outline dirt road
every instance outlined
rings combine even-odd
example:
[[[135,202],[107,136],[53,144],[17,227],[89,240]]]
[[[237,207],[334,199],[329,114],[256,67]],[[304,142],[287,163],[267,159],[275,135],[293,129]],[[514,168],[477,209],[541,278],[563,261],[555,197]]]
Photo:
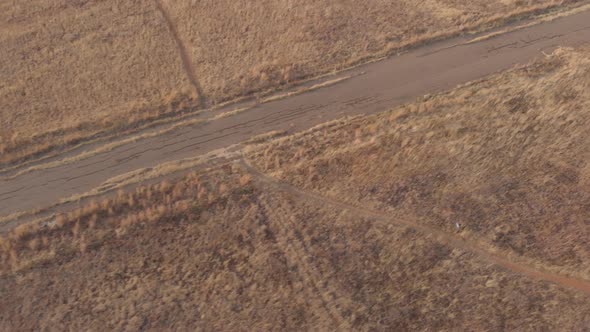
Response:
[[[579,13],[468,44],[470,38],[462,37],[432,44],[395,57],[362,66],[341,75],[353,75],[351,79],[303,94],[262,104],[243,112],[204,123],[178,128],[158,136],[134,141],[108,151],[50,168],[36,170],[14,177],[16,170],[3,174],[0,180],[0,217],[17,212],[46,206],[56,203],[61,198],[88,191],[115,176],[141,168],[152,167],[165,162],[193,156],[238,143],[253,136],[275,130],[300,131],[321,123],[347,115],[368,114],[386,110],[425,94],[441,91],[529,61],[559,46],[575,46],[590,42],[590,10]]]

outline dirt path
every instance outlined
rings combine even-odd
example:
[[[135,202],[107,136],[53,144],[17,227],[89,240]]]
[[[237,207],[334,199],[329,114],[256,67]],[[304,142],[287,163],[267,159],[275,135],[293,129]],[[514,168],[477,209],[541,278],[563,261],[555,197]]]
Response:
[[[348,210],[363,216],[369,217],[386,222],[406,226],[417,230],[422,233],[434,235],[437,240],[450,246],[474,253],[483,259],[513,272],[539,280],[548,281],[567,288],[575,289],[590,295],[590,281],[573,278],[546,271],[542,271],[520,262],[511,261],[506,255],[495,254],[484,248],[475,241],[471,239],[467,239],[456,235],[446,233],[440,230],[405,219],[391,216],[386,213],[372,210],[348,203],[345,203],[335,199],[300,189],[292,185],[277,180],[261,172],[246,162],[243,161],[239,164],[246,169],[259,183],[269,188],[287,193],[297,198],[313,204],[327,204],[344,210]]]
[[[254,106],[246,111],[212,121],[179,127],[156,136],[134,140],[107,151],[93,154],[75,161],[33,171],[11,178],[9,174],[0,178],[0,217],[15,213],[54,205],[62,198],[90,191],[114,177],[143,168],[152,168],[167,162],[196,156],[242,142],[254,136],[272,131],[298,132],[322,123],[348,115],[370,114],[387,110],[426,94],[447,90],[462,84],[512,67],[516,64],[523,64],[559,46],[576,46],[590,42],[590,10],[584,12],[473,42],[470,37],[461,37],[435,43],[414,50],[399,56],[361,66],[338,75],[353,77],[339,83],[298,95]],[[234,106],[226,108],[232,110]]]
[[[175,24],[170,14],[161,0],[153,0],[158,10],[160,11],[177,46],[180,57],[185,71],[190,82],[193,87],[195,93],[199,99],[199,103],[202,107],[206,107],[206,101],[200,85],[195,75],[195,70],[191,58],[187,52],[185,44],[181,39]]]

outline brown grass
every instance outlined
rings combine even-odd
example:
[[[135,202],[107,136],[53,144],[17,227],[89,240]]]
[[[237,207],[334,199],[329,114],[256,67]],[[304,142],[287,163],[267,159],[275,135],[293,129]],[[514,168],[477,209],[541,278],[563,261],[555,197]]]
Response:
[[[339,1],[320,2],[308,0],[290,5],[274,0],[258,2],[223,1],[219,2],[163,1],[160,8],[155,1],[148,0],[91,2],[59,4],[49,0],[37,0],[24,3],[1,5],[0,57],[5,65],[1,66],[4,85],[0,87],[0,163],[7,165],[101,136],[119,133],[158,119],[192,111],[206,103],[212,105],[239,97],[278,87],[387,54],[393,50],[489,24],[499,24],[512,17],[576,1],[547,0],[529,1],[431,1],[419,6],[409,1],[343,3]],[[110,22],[108,28],[103,27],[103,22]]]
[[[84,235],[84,242],[92,241],[107,235],[111,231],[123,233],[130,227],[147,222],[153,222],[171,214],[182,215],[190,209],[202,208],[206,209],[209,203],[214,203],[218,198],[230,196],[230,190],[226,184],[217,182],[228,176],[228,172],[214,171],[214,179],[216,174],[219,178],[203,183],[201,176],[195,173],[187,176],[180,182],[173,184],[166,180],[154,185],[141,187],[130,193],[119,190],[112,199],[104,199],[100,204],[94,201],[70,212],[57,215],[52,221],[40,223],[29,223],[20,225],[0,240],[3,250],[1,257],[3,264],[1,270],[4,274],[8,271],[18,271],[24,267],[30,267],[27,256],[36,256],[39,251],[46,251],[48,248],[39,245],[42,238],[48,238],[52,240],[53,246],[49,250],[63,250],[67,251],[79,246],[80,237]],[[233,182],[237,188],[246,188],[250,183],[245,176],[234,176]],[[12,250],[16,251],[21,259],[17,262],[10,261],[8,253]],[[207,200],[196,199],[198,193],[207,193]]]
[[[261,170],[310,192],[392,214],[392,218],[377,218],[259,185],[254,176],[235,166],[222,166],[206,172],[193,173],[180,180],[140,187],[59,215],[49,222],[22,225],[0,238],[0,330],[441,330],[552,330],[581,331],[590,327],[590,297],[585,293],[522,275],[516,270],[496,265],[477,252],[455,247],[434,235],[395,223],[395,215],[451,234],[457,221],[462,224],[457,236],[481,243],[481,247],[526,259],[546,270],[562,272],[590,280],[587,216],[590,212],[590,139],[587,129],[590,125],[590,50],[560,50],[543,61],[373,116],[341,119],[289,137],[271,133],[251,141],[244,153]],[[155,169],[154,174],[195,164],[194,159]],[[144,179],[147,175],[142,172],[113,180],[121,182]]]
[[[150,0],[85,2],[79,4],[40,0],[17,3],[4,3],[0,9],[1,32],[0,36],[3,84],[0,88],[1,109],[0,114],[0,133],[3,152],[0,161],[5,162],[64,143],[75,143],[85,136],[93,135],[105,129],[118,129],[146,118],[152,118],[167,110],[165,105],[190,102],[190,94],[186,93],[189,84],[163,19]]]
[[[560,50],[546,60],[443,94],[378,115],[339,123],[331,127],[277,140],[252,150],[251,157],[258,167],[298,186],[343,200],[381,210],[417,216],[423,222],[449,232],[455,231],[455,223],[460,222],[464,236],[482,241],[487,247],[511,251],[515,255],[527,257],[543,267],[590,279],[590,249],[586,240],[590,235],[586,220],[589,213],[590,192],[587,184],[590,155],[590,138],[587,129],[590,124],[590,94],[583,87],[589,85],[590,49],[576,50]]]
[[[237,168],[225,168],[206,173],[192,174],[178,181],[147,186],[60,216],[50,225],[22,226],[0,240],[0,309],[0,329],[5,330],[102,330],[177,329],[222,330],[287,330],[316,329],[395,330],[453,329],[459,327],[465,330],[581,330],[588,324],[588,296],[547,283],[532,280],[490,265],[473,254],[439,243],[435,237],[395,224],[356,215],[319,202],[307,202],[257,185],[248,174]]]
[[[288,4],[273,0],[266,0],[246,5],[241,1],[194,2],[186,0],[173,2],[167,1],[165,6],[174,18],[179,34],[185,42],[192,58],[201,60],[194,62],[205,96],[212,101],[224,100],[231,96],[251,93],[273,86],[324,72],[346,67],[365,59],[414,43],[429,39],[442,33],[472,28],[506,17],[566,3],[562,1],[464,1],[432,0],[426,4],[402,0],[383,2],[345,2],[334,0],[320,2],[309,0]],[[195,27],[194,21],[201,22]],[[229,14],[233,19],[225,19]]]

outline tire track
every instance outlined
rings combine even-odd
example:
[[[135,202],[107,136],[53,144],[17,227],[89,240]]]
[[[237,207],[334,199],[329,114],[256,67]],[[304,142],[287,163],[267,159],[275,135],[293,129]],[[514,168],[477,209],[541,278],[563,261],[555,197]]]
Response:
[[[313,290],[313,292],[307,295],[311,297],[318,296],[321,303],[321,308],[334,323],[338,330],[352,330],[349,324],[338,309],[341,307],[336,292],[329,284],[324,282],[327,278],[310,263],[311,256],[308,251],[308,246],[303,239],[294,234],[298,227],[286,216],[293,215],[280,204],[273,204],[272,209],[263,199],[261,202],[261,207],[264,214],[269,216],[268,220],[270,228],[276,228],[275,232],[278,244],[284,251],[287,258],[293,265],[297,266],[303,280],[301,281],[309,287],[304,287],[306,291]]]
[[[162,15],[175,42],[177,46],[180,55],[184,70],[199,100],[199,105],[202,107],[206,107],[206,100],[203,93],[202,89],[196,77],[193,63],[180,36],[172,18],[170,14],[165,7],[161,0],[154,0],[155,5]]]
[[[433,235],[439,241],[450,246],[474,253],[482,259],[494,264],[502,267],[507,270],[535,279],[550,282],[566,288],[574,289],[590,296],[590,281],[575,278],[562,275],[548,271],[540,270],[520,262],[511,261],[508,257],[493,253],[482,247],[475,241],[450,234],[437,229],[408,220],[400,218],[395,218],[383,212],[371,210],[366,208],[349,203],[345,203],[328,197],[311,192],[303,190],[292,185],[275,179],[263,173],[242,159],[239,164],[243,166],[259,183],[275,190],[283,191],[296,197],[314,204],[327,204],[341,209],[345,209],[366,216],[371,217],[381,222],[394,223],[415,229],[423,233]]]

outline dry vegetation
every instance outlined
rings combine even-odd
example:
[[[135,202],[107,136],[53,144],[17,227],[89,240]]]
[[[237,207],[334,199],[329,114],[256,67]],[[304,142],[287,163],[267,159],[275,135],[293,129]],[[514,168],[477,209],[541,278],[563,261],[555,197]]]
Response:
[[[0,162],[6,162],[65,143],[75,143],[84,135],[92,135],[106,128],[117,130],[142,119],[156,116],[166,110],[161,105],[175,101],[177,105],[190,88],[174,43],[161,16],[150,0],[122,1],[58,1],[37,0],[33,1],[6,1],[0,4],[0,75],[2,79],[0,86]]]
[[[167,1],[137,0],[75,1],[35,0],[31,1],[6,1],[0,5],[0,147],[0,164],[10,164],[100,135],[117,134],[157,118],[175,115],[199,107],[203,97],[210,104],[282,85],[353,64],[371,57],[381,56],[392,50],[490,23],[501,23],[505,18],[578,1],[572,0],[482,0],[474,1],[432,0],[420,2],[402,0],[390,1],[256,1]]]
[[[404,226],[396,217],[448,233],[543,270],[590,280],[590,133],[590,49],[560,50],[543,61],[373,116],[339,120],[290,137],[276,131],[247,141],[246,158],[263,172],[312,194],[384,212],[392,218],[373,218],[360,212],[269,185],[236,164],[189,175],[177,181],[145,186],[58,216],[48,224],[25,224],[0,237],[0,330],[358,330],[478,330],[581,331],[590,329],[590,294],[518,273],[480,254],[416,227]],[[194,2],[194,8],[164,2],[182,37],[206,96],[215,102],[336,68],[437,32],[483,23],[477,11],[501,15],[550,2],[473,1],[468,5],[442,0],[425,2],[420,8],[411,7],[409,1],[356,3],[354,12],[342,2],[326,2],[320,12],[313,1],[290,2],[289,11],[268,0],[238,8],[239,2]],[[72,40],[95,46],[100,20],[90,19],[106,10],[121,26],[158,30],[165,41],[163,23],[143,22],[147,14],[159,17],[153,3],[117,3],[106,1],[94,3],[0,5],[4,43],[27,40],[40,33],[33,17],[45,17],[47,25],[59,23],[59,15],[88,27],[88,37]],[[189,84],[177,55],[168,63],[164,54],[154,55],[154,62],[165,61],[168,75],[154,71],[118,73],[117,60],[102,53],[79,55],[85,47],[63,46],[73,69],[85,62],[103,66],[93,55],[112,60],[111,67],[86,71],[89,78],[105,83],[92,75],[123,75],[135,81],[129,99],[108,98],[113,107],[91,119],[136,112],[122,106],[143,97],[147,106],[163,105],[161,91],[175,92]],[[36,79],[38,97],[27,99],[38,112],[2,112],[2,124],[19,125],[24,135],[45,120],[45,130],[85,117],[77,106],[94,115],[102,97],[69,96],[68,87],[57,84],[52,92],[43,91],[43,76]],[[70,81],[78,72],[60,71],[60,58],[50,57],[49,74]],[[39,105],[48,100],[71,111],[51,113],[60,118],[49,122]],[[0,93],[7,94],[22,67],[0,68],[10,73]],[[194,104],[199,96],[187,91],[185,105]],[[156,35],[134,33],[124,38],[149,39]],[[28,105],[15,93],[15,99],[0,97],[17,105]],[[355,27],[366,23],[368,43]],[[140,15],[133,17],[112,8],[126,8]],[[19,142],[13,131],[3,142]],[[143,50],[167,52],[176,46]],[[164,106],[152,116],[175,110]],[[228,12],[240,18],[227,24]],[[189,26],[188,15],[201,24]],[[420,25],[433,30],[411,30]],[[7,46],[0,53],[12,54]],[[280,46],[290,40],[291,48]]]
[[[292,1],[264,0],[255,2],[230,0],[214,1],[164,1],[164,5],[173,17],[181,37],[187,46],[187,51],[192,59],[205,96],[215,102],[269,88],[296,80],[352,65],[368,58],[385,54],[389,51],[487,24],[491,22],[499,23],[505,18],[545,8],[576,2],[572,1],[537,0],[533,1],[507,0],[478,0],[474,1],[448,0],[411,1],[407,0],[381,1],[369,1],[331,0],[318,2],[313,0]]]
[[[590,236],[590,133],[590,50],[562,50],[545,60],[414,104],[407,105],[379,115],[348,121],[344,120],[291,137],[282,138],[254,150],[250,157],[260,169],[297,186],[355,204],[418,218],[421,222],[448,232],[455,232],[455,222],[461,223],[463,236],[483,242],[487,246],[527,258],[538,266],[590,280],[590,247],[587,240]]]
[[[22,226],[3,238],[0,248],[0,328],[4,330],[182,330],[306,330],[313,329],[396,330],[453,329],[459,326],[466,330],[581,330],[590,324],[590,303],[588,295],[524,277],[491,265],[470,253],[439,243],[433,237],[393,223],[374,220],[336,209],[321,202],[306,201],[259,185],[252,176],[236,168],[226,168],[203,174],[193,174],[175,183],[163,183],[138,189],[59,217],[49,226]]]

